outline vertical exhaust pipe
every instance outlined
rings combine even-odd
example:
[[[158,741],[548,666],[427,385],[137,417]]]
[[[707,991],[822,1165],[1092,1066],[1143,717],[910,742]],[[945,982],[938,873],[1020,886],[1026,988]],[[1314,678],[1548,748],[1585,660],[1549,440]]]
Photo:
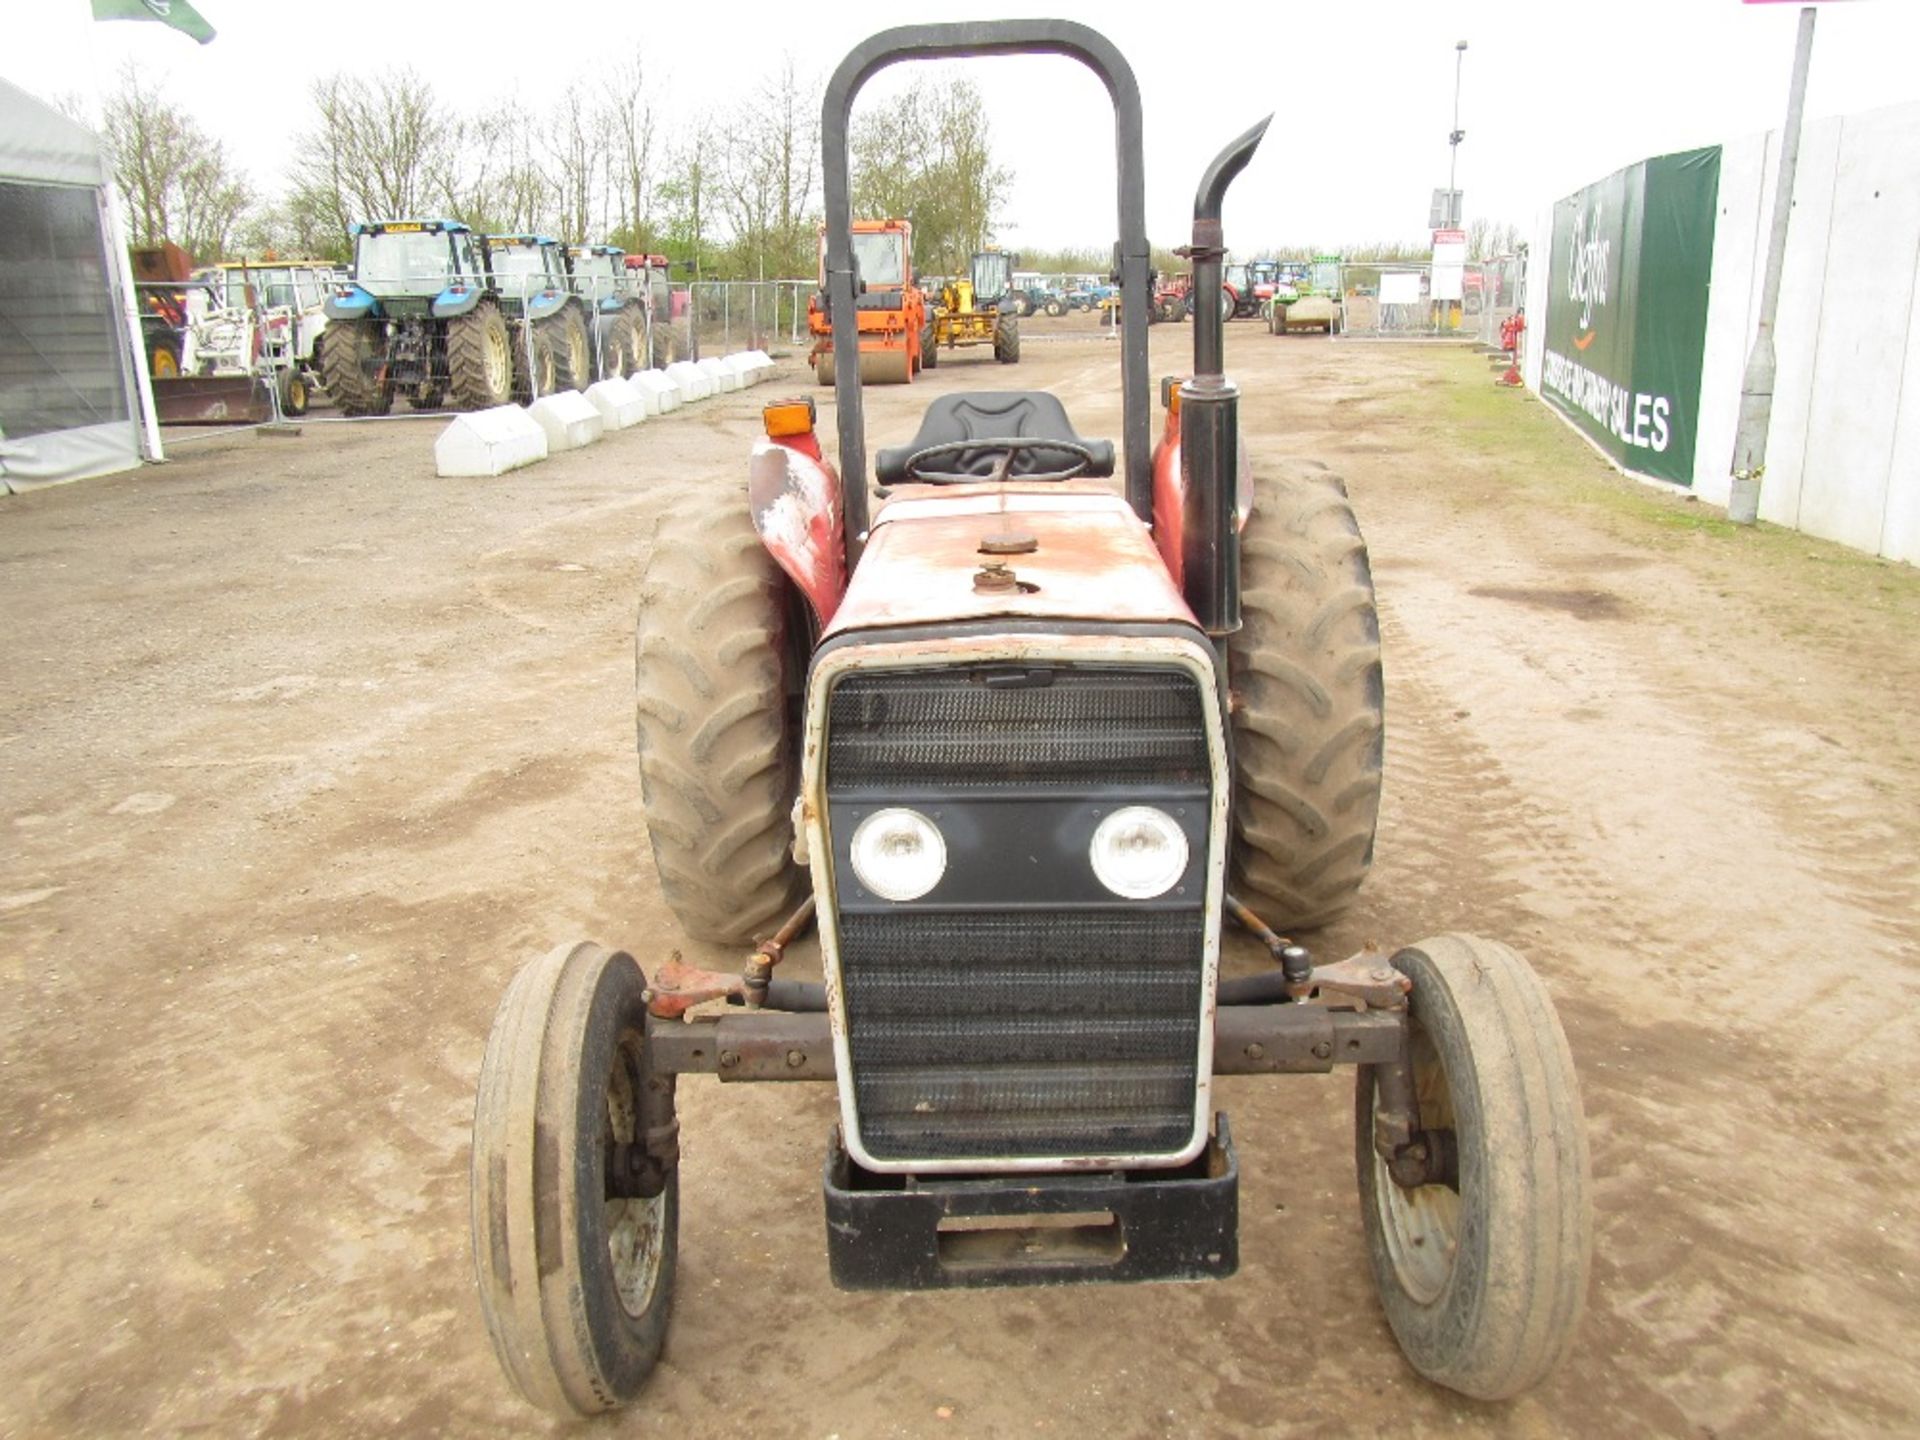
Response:
[[[1240,628],[1240,557],[1234,500],[1239,466],[1238,390],[1223,374],[1224,322],[1220,300],[1225,249],[1220,215],[1226,190],[1251,159],[1271,121],[1271,115],[1234,140],[1213,159],[1196,191],[1191,245],[1176,252],[1192,261],[1194,312],[1194,376],[1181,387],[1182,559],[1184,599],[1209,636],[1225,636]]]

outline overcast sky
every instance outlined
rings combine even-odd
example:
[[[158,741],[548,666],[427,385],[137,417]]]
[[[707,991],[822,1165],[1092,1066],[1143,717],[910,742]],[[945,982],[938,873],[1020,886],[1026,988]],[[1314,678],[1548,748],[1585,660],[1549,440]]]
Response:
[[[1466,39],[1458,177],[1469,216],[1525,222],[1560,195],[1638,158],[1770,129],[1782,118],[1798,6],[1719,0],[1380,0],[1264,5],[1240,2],[1214,6],[1061,4],[1008,11],[1065,15],[1102,29],[1131,60],[1142,87],[1146,121],[1149,231],[1157,244],[1181,243],[1197,176],[1216,148],[1269,110],[1276,115],[1264,147],[1232,191],[1226,215],[1228,242],[1239,247],[1423,238],[1431,189],[1446,184],[1457,40]],[[642,44],[671,117],[702,106],[720,116],[787,52],[821,78],[857,40],[890,25],[993,12],[899,0],[883,3],[665,5],[553,0],[443,5],[381,0],[195,0],[220,35],[205,48],[158,24],[90,22],[88,0],[16,0],[0,55],[0,74],[42,96],[110,87],[127,59],[162,78],[177,101],[226,142],[258,188],[273,194],[308,122],[307,83],[346,64],[410,63],[456,105],[468,109],[510,92],[541,106],[603,54]],[[1016,175],[999,238],[1013,247],[1110,243],[1114,230],[1111,110],[1103,89],[1081,67],[1060,58],[970,62],[990,106],[999,150]],[[1920,0],[1853,0],[1820,5],[1808,115],[1840,114],[1920,100]],[[860,105],[884,104],[899,68],[869,85]]]

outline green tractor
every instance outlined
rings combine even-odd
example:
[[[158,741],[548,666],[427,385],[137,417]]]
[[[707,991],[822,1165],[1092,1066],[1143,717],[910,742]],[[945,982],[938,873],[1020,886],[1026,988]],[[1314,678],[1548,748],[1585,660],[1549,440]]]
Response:
[[[1343,259],[1337,255],[1316,255],[1310,265],[1296,265],[1288,286],[1276,293],[1267,315],[1270,333],[1280,335],[1303,329],[1321,330],[1330,335],[1339,335],[1344,329]]]
[[[548,236],[524,233],[482,236],[482,257],[513,335],[514,399],[523,403],[565,389],[585,389],[595,378],[593,331],[587,302],[576,290],[567,246]]]
[[[403,395],[415,409],[483,409],[508,401],[513,369],[508,325],[467,226],[451,219],[374,221],[353,226],[354,256],[351,270],[323,303],[327,324],[319,339],[316,357],[323,385],[341,411],[348,416],[387,415],[396,395]]]

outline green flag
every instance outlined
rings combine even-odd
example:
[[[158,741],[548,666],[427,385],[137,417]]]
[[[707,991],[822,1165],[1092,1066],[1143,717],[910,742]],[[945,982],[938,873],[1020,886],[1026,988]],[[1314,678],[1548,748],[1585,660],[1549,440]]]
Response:
[[[154,20],[170,26],[205,44],[213,40],[215,32],[193,5],[184,0],[92,0],[93,17],[96,21],[119,20]]]

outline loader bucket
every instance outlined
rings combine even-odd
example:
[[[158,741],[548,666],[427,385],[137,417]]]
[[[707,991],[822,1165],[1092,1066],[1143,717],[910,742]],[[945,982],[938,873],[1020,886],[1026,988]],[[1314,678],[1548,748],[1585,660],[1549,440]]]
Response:
[[[268,422],[273,418],[273,403],[266,382],[256,376],[191,376],[151,380],[158,421],[163,425],[196,426],[238,425]]]

